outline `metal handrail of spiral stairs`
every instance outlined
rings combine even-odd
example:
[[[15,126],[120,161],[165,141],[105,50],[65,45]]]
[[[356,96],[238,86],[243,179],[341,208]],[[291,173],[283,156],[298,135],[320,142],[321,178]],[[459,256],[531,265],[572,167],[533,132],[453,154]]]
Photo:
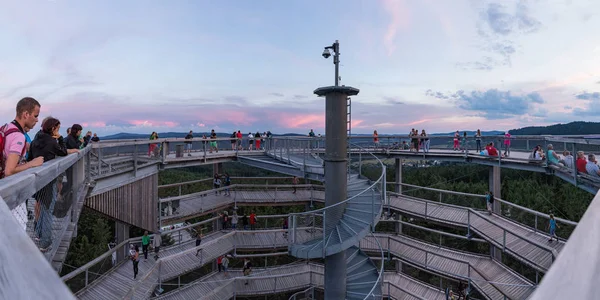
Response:
[[[372,235],[376,224],[383,210],[384,205],[387,200],[385,186],[386,188],[386,166],[379,158],[358,145],[352,144],[351,145],[370,155],[381,167],[381,173],[377,179],[371,183],[369,179],[369,186],[363,190],[341,202],[319,209],[306,212],[296,213],[291,213],[288,218],[289,230],[289,243],[290,247],[295,244],[302,244],[322,237],[322,245],[323,249],[322,258],[333,253],[327,253],[328,240],[326,241],[328,229],[334,229],[338,224],[326,224],[325,218],[328,213],[340,213],[340,210],[345,210],[348,203],[366,195],[371,191],[371,208],[369,224],[363,222],[366,230],[355,232],[353,236],[357,238],[356,244],[368,234]],[[383,267],[383,259],[382,259],[377,280],[365,298],[366,299],[379,299],[383,296],[376,293],[376,287],[382,285]],[[312,228],[308,235],[304,234],[302,237],[296,232],[300,226],[305,230],[307,226]],[[359,166],[358,179],[369,178],[362,175],[362,158],[359,162]],[[382,258],[384,258],[383,249],[377,240]],[[340,246],[341,250],[334,253],[338,253],[345,250],[350,247]],[[375,208],[377,199],[381,199],[381,203]],[[351,176],[357,174],[347,174],[349,180]],[[318,218],[321,218],[321,224],[318,224]],[[297,223],[300,220],[305,222],[301,224]],[[350,186],[347,191],[351,191]],[[350,160],[347,164],[351,164]],[[368,213],[368,210],[363,211]]]

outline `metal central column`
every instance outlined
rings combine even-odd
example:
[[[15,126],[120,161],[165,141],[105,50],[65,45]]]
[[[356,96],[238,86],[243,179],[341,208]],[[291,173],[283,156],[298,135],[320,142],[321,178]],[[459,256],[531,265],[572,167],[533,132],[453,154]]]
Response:
[[[325,138],[326,142],[325,157],[325,203],[327,207],[341,202],[347,199],[347,124],[346,120],[347,114],[347,97],[358,94],[358,89],[343,86],[322,87],[315,90],[315,94],[326,97],[326,119]],[[345,250],[341,252],[325,257],[325,299],[346,299],[346,261]],[[329,234],[335,227],[344,213],[345,205],[340,205],[326,210],[325,221],[325,235]]]

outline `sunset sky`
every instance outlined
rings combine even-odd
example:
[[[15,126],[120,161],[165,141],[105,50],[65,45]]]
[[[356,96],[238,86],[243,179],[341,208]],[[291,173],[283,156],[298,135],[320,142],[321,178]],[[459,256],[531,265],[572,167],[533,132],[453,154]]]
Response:
[[[160,1],[150,0],[106,1],[84,0],[0,0],[0,123],[13,120],[15,103],[22,97],[33,96],[43,104],[41,118],[51,114],[66,124],[78,123],[100,135],[122,132],[181,131],[271,131],[275,133],[324,131],[324,99],[314,96],[313,89],[334,84],[332,58],[324,59],[321,55],[324,47],[339,39],[341,44],[341,83],[362,90],[352,101],[353,132],[405,133],[412,127],[437,132],[472,129],[498,130],[579,120],[598,121],[600,107],[600,0],[580,0],[483,1],[477,0],[232,0]]]

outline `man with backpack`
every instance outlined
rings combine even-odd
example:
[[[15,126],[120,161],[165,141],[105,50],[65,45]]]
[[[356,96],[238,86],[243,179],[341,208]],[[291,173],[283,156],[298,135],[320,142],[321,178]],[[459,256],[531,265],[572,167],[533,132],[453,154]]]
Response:
[[[4,178],[43,164],[44,158],[40,156],[28,162],[25,162],[25,155],[27,150],[25,133],[32,129],[37,124],[41,105],[33,98],[27,97],[22,99],[17,103],[16,110],[16,116],[13,121],[0,127],[0,179]],[[27,213],[26,202],[12,209],[12,213],[15,218],[23,223],[27,223]]]
[[[0,179],[26,170],[30,168],[40,166],[44,161],[42,156],[23,164],[26,148],[26,143],[25,132],[31,130],[37,123],[41,105],[33,98],[27,97],[22,99],[17,103],[15,119],[11,122],[0,127],[0,148],[2,151],[0,158]]]

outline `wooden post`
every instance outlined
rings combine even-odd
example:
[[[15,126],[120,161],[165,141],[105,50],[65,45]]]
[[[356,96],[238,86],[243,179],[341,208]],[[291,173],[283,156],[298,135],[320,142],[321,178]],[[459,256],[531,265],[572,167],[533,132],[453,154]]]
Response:
[[[130,238],[129,237],[130,225],[127,224],[122,222],[116,221],[115,222],[115,230],[116,244],[118,244]],[[127,254],[126,251],[130,249],[126,249],[123,251],[118,250],[116,251],[117,255],[117,262],[120,262],[124,260]]]
[[[402,166],[403,160],[398,158],[396,158],[395,161],[395,192],[398,193],[402,194],[402,184],[401,186],[402,180]]]

